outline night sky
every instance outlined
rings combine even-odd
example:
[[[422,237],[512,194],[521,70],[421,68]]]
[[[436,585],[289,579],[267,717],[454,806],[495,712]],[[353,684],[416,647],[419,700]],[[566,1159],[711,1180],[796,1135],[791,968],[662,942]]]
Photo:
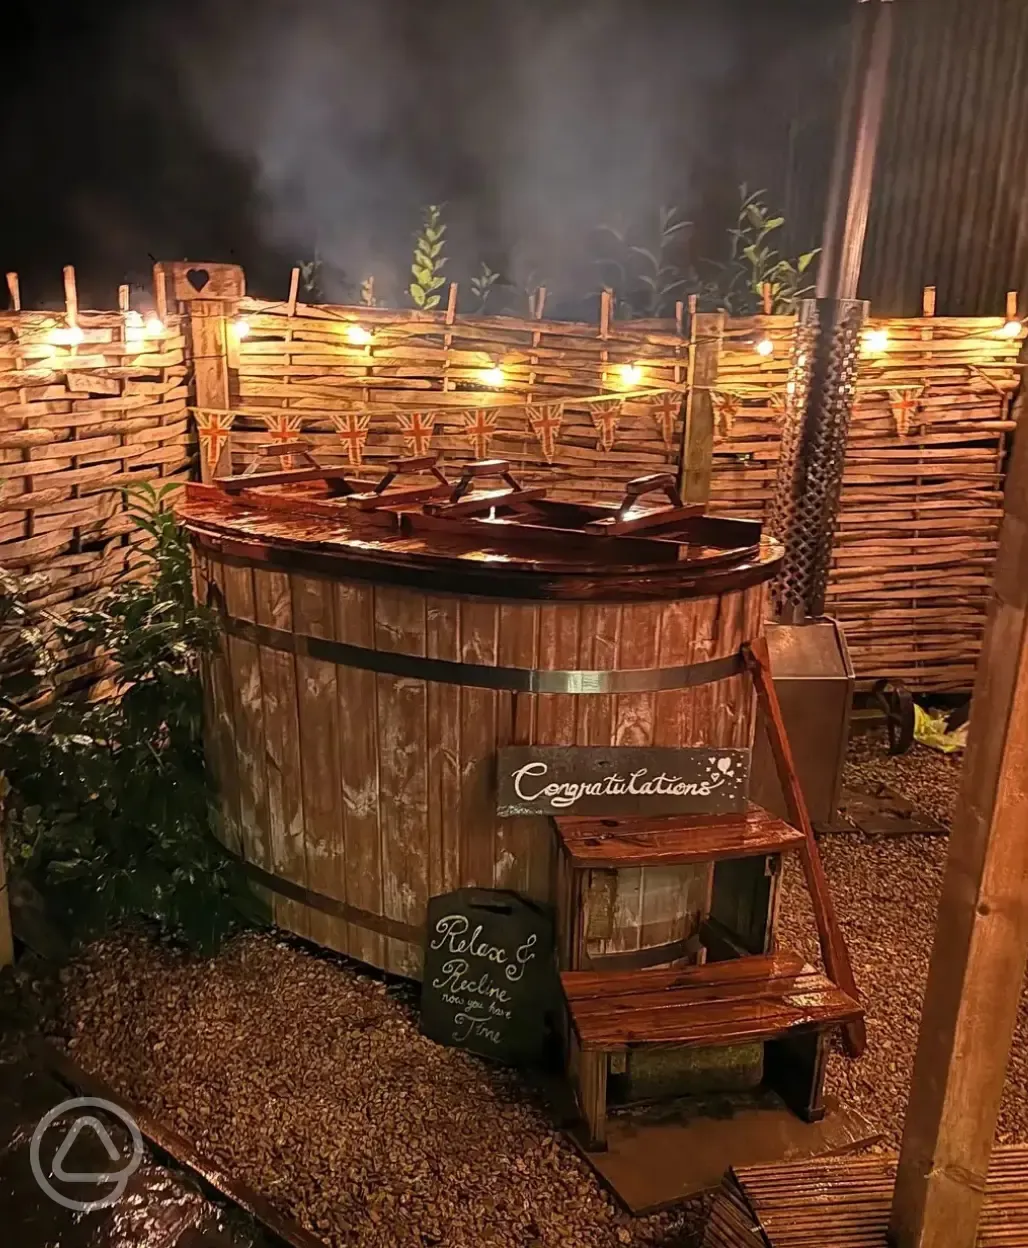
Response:
[[[572,287],[586,280],[590,232],[597,224],[647,221],[660,203],[679,205],[695,223],[695,246],[708,253],[720,245],[741,179],[770,187],[807,245],[816,244],[849,0],[432,0],[107,0],[92,6],[60,0],[6,0],[5,10],[7,105],[0,120],[0,266],[19,270],[27,307],[59,298],[61,264],[76,264],[83,305],[109,306],[119,281],[147,283],[153,258],[234,260],[245,265],[251,290],[271,296],[285,292],[290,266],[319,252],[328,294],[344,298],[361,276],[373,271],[381,289],[399,291],[422,204],[445,202],[454,277],[466,276],[483,259],[510,276]]]

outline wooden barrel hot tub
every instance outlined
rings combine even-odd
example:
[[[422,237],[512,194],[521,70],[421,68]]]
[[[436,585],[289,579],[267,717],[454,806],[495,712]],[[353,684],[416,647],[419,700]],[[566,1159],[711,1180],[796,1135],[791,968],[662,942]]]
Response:
[[[528,500],[514,519],[546,506],[568,535],[555,542],[462,519],[486,493],[463,486],[463,509],[441,485],[372,494],[334,477],[312,484],[276,484],[289,473],[229,487],[190,486],[180,511],[193,543],[198,593],[222,613],[223,643],[206,671],[210,756],[220,796],[221,836],[271,896],[277,924],[379,968],[418,977],[428,899],[463,886],[508,888],[553,904],[557,886],[553,832],[546,817],[498,818],[495,768],[498,749],[511,744],[746,747],[752,743],[755,707],[751,683],[741,669],[740,646],[761,633],[767,587],[782,553],[754,524],[692,515],[696,508],[669,509],[687,520],[675,554],[653,559],[645,542],[677,531],[669,522],[642,535],[582,537],[580,523],[614,510]],[[651,964],[680,959],[704,912],[710,868],[674,867],[620,872],[616,892],[587,919],[588,952],[598,965],[645,949]],[[629,498],[623,529],[646,510]],[[500,506],[489,518],[516,515]]]

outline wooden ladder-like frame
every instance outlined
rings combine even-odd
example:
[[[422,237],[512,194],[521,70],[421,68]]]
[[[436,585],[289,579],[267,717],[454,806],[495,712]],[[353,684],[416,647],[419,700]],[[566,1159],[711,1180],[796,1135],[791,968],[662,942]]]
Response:
[[[757,694],[758,702],[763,714],[773,758],[784,796],[789,820],[804,836],[803,844],[798,848],[807,887],[810,892],[821,952],[827,974],[840,988],[855,1000],[859,998],[848,950],[838,920],[818,850],[808,809],[802,792],[771,671],[767,640],[762,637],[743,645],[743,657]],[[866,1049],[866,1029],[864,1020],[847,1022],[842,1029],[843,1046],[850,1057],[858,1058]]]

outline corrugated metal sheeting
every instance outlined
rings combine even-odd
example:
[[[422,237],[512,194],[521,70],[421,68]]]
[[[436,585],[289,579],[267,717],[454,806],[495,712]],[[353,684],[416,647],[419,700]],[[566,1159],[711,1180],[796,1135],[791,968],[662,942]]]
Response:
[[[1021,290],[1021,311],[1028,309],[1028,0],[895,0],[895,41],[860,293],[871,300],[876,315],[917,315],[923,286],[936,285],[940,315],[1001,315],[1007,289]]]

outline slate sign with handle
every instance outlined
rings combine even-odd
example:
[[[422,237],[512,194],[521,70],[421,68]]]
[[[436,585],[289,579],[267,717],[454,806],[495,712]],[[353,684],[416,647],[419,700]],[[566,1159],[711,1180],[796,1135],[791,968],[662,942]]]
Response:
[[[541,1058],[547,1035],[547,1016],[556,1005],[557,978],[552,920],[545,911],[514,893],[500,890],[465,889],[430,899],[421,1003],[421,1031],[437,1042],[517,1065],[528,1064]]]

